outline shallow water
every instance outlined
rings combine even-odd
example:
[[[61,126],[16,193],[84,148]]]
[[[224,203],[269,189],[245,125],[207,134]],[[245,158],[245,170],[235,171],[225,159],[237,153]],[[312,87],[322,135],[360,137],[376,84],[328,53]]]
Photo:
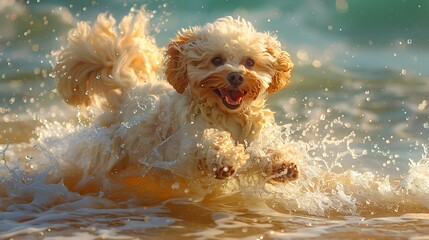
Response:
[[[429,7],[425,1],[391,1],[387,3],[368,1],[303,1],[291,3],[284,1],[253,1],[251,5],[246,1],[93,1],[89,3],[61,3],[51,0],[22,1],[2,0],[0,6],[0,239],[49,239],[70,238],[93,239],[172,238],[207,239],[213,238],[274,239],[307,238],[328,239],[429,239],[429,68],[429,33],[426,29]],[[159,46],[165,45],[178,29],[192,25],[200,25],[226,15],[241,15],[253,23],[258,30],[274,32],[292,56],[296,65],[290,86],[269,99],[269,107],[276,110],[279,127],[271,129],[249,148],[255,152],[269,141],[280,141],[279,145],[290,151],[290,156],[299,161],[302,173],[297,181],[284,185],[273,185],[258,178],[257,166],[247,166],[229,181],[202,180],[188,179],[174,174],[166,167],[140,177],[101,181],[76,170],[76,178],[64,178],[60,164],[71,160],[57,157],[73,142],[89,133],[83,130],[84,124],[72,108],[67,106],[58,98],[51,73],[50,52],[64,43],[66,33],[78,20],[93,20],[98,13],[109,10],[117,18],[127,14],[131,7],[139,8],[143,2],[152,13],[152,29]],[[84,177],[88,184],[83,187],[73,185]]]

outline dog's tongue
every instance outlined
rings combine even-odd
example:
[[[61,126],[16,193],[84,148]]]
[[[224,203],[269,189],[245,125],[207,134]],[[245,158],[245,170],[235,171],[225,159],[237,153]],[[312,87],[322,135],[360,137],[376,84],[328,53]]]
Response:
[[[237,103],[241,100],[244,95],[241,91],[235,90],[222,90],[221,88],[220,92],[222,96],[222,97],[226,97],[232,102]]]

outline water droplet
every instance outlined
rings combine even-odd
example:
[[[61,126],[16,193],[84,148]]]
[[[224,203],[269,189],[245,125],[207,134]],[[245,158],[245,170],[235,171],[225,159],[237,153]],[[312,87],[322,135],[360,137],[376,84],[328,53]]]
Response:
[[[303,51],[302,49],[298,51],[296,55],[297,55],[298,58],[302,61],[307,61],[308,59],[308,54],[304,49]]]
[[[39,52],[40,49],[39,44],[35,44],[33,45],[32,46],[32,51],[35,52]]]
[[[408,39],[407,42],[407,44],[410,44],[408,45],[412,44],[412,39]]]
[[[171,189],[174,190],[175,190],[179,189],[180,185],[179,183],[174,183],[171,185]]]
[[[422,103],[421,102],[418,106],[418,109],[421,111],[425,109],[428,104],[427,100],[423,100]]]

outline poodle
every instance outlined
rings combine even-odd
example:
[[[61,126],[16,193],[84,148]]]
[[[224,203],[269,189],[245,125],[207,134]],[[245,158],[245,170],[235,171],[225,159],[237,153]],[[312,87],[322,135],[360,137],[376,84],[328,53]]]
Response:
[[[153,167],[169,164],[175,169],[190,177],[202,175],[209,178],[224,179],[233,177],[242,166],[252,161],[260,161],[261,157],[253,155],[247,148],[267,127],[275,124],[273,112],[266,108],[267,97],[288,85],[293,65],[289,54],[283,50],[276,37],[267,33],[257,32],[251,23],[242,18],[224,17],[206,25],[183,29],[163,48],[157,47],[154,38],[148,34],[148,17],[142,9],[124,17],[119,24],[107,13],[100,14],[94,23],[80,22],[67,35],[67,44],[52,53],[55,59],[54,69],[58,92],[65,102],[78,108],[81,114],[90,111],[94,114],[88,117],[91,125],[102,138],[83,139],[68,151],[69,157],[78,161],[86,160],[89,173],[106,175],[138,169],[145,165]],[[297,164],[282,156],[282,149],[274,144],[261,150],[269,160],[262,171],[271,181],[288,182],[298,178],[299,172]]]

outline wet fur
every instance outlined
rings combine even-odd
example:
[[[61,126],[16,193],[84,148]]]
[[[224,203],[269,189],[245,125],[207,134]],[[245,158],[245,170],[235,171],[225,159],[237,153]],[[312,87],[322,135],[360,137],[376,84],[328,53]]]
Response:
[[[222,179],[229,177],[249,161],[255,161],[255,157],[245,149],[266,127],[274,124],[274,112],[264,107],[268,94],[282,90],[288,83],[293,65],[287,52],[282,49],[280,43],[270,34],[257,32],[250,23],[241,18],[224,17],[202,27],[193,27],[181,30],[165,49],[157,47],[155,41],[147,32],[147,18],[143,10],[128,15],[116,26],[116,20],[107,14],[100,14],[95,23],[80,22],[68,35],[68,44],[53,53],[56,60],[54,68],[58,82],[57,88],[60,95],[67,103],[83,109],[89,107],[101,113],[92,119],[94,126],[100,129],[105,141],[84,141],[69,153],[69,158],[88,158],[89,164],[88,171],[94,175],[102,175],[139,168],[147,162],[182,162],[181,167],[175,170],[190,177],[202,174]],[[264,171],[278,181],[295,180],[298,176],[297,164],[283,158],[276,145],[264,150],[270,161]],[[231,85],[226,78],[230,72],[240,72],[244,77],[244,82],[236,89],[244,94],[237,109],[230,109],[224,104],[215,89],[230,89]],[[211,60],[216,57],[222,58],[223,64],[216,67]],[[165,63],[165,79],[160,71],[163,60]],[[245,66],[248,58],[255,63],[251,66]],[[164,50],[167,56],[163,59]]]

